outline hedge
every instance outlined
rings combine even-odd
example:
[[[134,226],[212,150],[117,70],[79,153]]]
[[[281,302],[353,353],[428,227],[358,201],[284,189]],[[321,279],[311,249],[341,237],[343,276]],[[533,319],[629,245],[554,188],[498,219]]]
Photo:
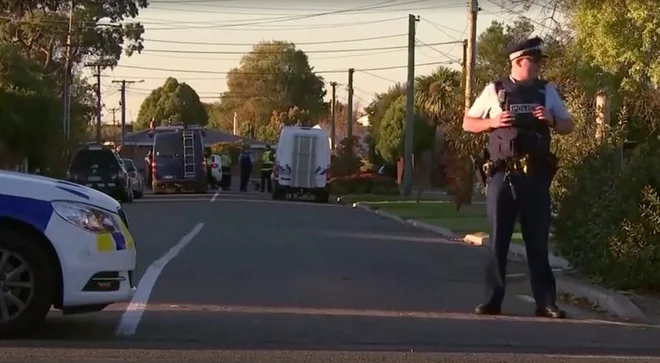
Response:
[[[352,194],[370,194],[393,195],[397,195],[399,192],[399,187],[395,180],[373,173],[361,173],[348,176],[343,176],[332,178],[330,181],[330,187],[333,194],[343,195]]]
[[[658,289],[660,285],[660,157],[660,141],[650,138],[648,142],[639,146],[627,160],[622,160],[620,146],[607,146],[567,170],[572,176],[563,189],[564,195],[558,203],[558,214],[554,221],[554,235],[559,253],[569,260],[576,268],[601,284],[621,289]]]

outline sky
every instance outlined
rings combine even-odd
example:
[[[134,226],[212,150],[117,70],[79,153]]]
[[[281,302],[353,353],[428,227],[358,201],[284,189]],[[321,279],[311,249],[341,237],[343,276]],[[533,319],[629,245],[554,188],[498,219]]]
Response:
[[[406,82],[408,15],[412,14],[420,17],[416,30],[417,45],[415,57],[415,75],[428,74],[438,65],[418,65],[432,63],[443,63],[459,70],[462,54],[461,41],[467,37],[468,1],[463,0],[336,0],[326,3],[309,0],[268,1],[260,0],[152,0],[148,8],[141,10],[135,21],[140,21],[145,27],[143,52],[130,57],[123,55],[116,68],[105,70],[102,75],[103,123],[113,122],[113,109],[119,109],[120,97],[119,84],[113,81],[127,80],[137,82],[127,85],[126,119],[129,124],[137,118],[141,103],[153,89],[161,86],[169,76],[193,86],[203,102],[219,101],[219,94],[227,90],[225,76],[228,71],[238,66],[242,55],[249,52],[254,44],[264,40],[279,40],[292,42],[308,54],[310,65],[323,76],[330,91],[329,81],[338,82],[337,99],[346,103],[348,68],[354,68],[354,104],[363,107],[369,104],[375,93],[385,91],[397,82]],[[534,21],[542,21],[543,9],[533,9],[525,13],[512,11],[487,0],[480,0],[477,27],[477,34],[486,29],[493,20],[509,22],[523,14]],[[120,122],[121,112],[115,112],[116,121]]]

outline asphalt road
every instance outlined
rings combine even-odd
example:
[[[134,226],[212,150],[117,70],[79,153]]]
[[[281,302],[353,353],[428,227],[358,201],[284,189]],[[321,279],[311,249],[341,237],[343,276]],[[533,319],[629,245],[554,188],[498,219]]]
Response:
[[[532,317],[533,307],[523,264],[512,263],[509,270],[511,277],[505,308],[507,315],[495,318],[474,316],[471,312],[483,297],[482,249],[445,241],[435,236],[347,206],[294,201],[272,201],[267,196],[254,193],[223,192],[204,195],[148,196],[126,207],[139,255],[137,276],[141,278],[134,303],[116,304],[99,313],[71,316],[52,313],[42,331],[27,340],[0,342],[0,362],[274,362],[593,362],[660,361],[660,331],[657,327],[603,320],[601,316],[568,307],[572,319],[553,321]]]

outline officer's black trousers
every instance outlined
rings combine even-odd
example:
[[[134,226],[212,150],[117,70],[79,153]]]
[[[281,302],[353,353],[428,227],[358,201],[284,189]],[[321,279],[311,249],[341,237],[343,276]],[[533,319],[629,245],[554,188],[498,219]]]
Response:
[[[261,172],[260,189],[261,192],[266,192],[271,193],[272,188],[272,184],[271,177],[272,169],[268,170],[263,170],[262,168]]]
[[[222,167],[221,169],[222,175],[220,185],[223,190],[227,190],[231,185],[231,168],[227,167]]]
[[[240,187],[240,191],[247,191],[248,186],[250,178],[252,171],[252,166],[243,165],[241,166]]]
[[[537,306],[543,308],[556,302],[556,285],[548,257],[548,241],[551,219],[549,186],[550,178],[548,173],[541,173],[530,175],[513,174],[506,176],[504,172],[499,172],[493,176],[489,182],[487,190],[487,213],[490,225],[489,252],[486,265],[486,302],[497,305],[501,305],[504,298],[507,256],[516,220],[519,218],[526,249],[532,290]]]

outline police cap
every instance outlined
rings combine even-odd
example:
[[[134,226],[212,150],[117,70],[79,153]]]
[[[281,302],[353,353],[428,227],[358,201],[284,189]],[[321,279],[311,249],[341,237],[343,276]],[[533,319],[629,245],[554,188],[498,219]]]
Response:
[[[517,43],[513,44],[508,48],[507,52],[509,55],[509,60],[512,61],[518,58],[525,57],[529,57],[537,59],[544,58],[547,56],[543,52],[543,40],[537,36],[533,38],[527,39]]]

